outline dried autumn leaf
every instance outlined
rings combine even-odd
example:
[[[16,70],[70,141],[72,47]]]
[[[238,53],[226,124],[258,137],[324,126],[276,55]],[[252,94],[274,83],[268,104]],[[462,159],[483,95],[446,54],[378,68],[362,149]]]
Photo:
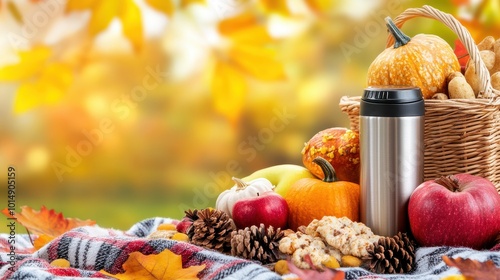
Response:
[[[62,213],[56,213],[53,209],[49,210],[43,205],[39,211],[34,210],[30,207],[22,205],[20,213],[16,213],[12,216],[17,219],[17,222],[24,226],[32,233],[39,235],[47,235],[56,237],[74,228],[82,226],[94,225],[96,221],[86,220],[84,221],[79,219],[71,218],[64,218]],[[12,217],[6,207],[1,212],[8,217]]]
[[[176,279],[183,280],[192,280],[199,279],[196,275],[205,268],[205,265],[193,266],[186,268],[182,268],[182,257],[174,253],[167,249],[158,254],[144,255],[140,252],[134,252],[130,253],[128,259],[123,264],[124,273],[120,273],[114,275],[101,270],[103,274],[114,277],[121,280],[134,279],[149,279],[172,280]]]
[[[458,59],[461,67],[465,67],[469,59],[469,55],[468,52],[463,44],[460,40],[461,39],[456,39],[455,41],[455,45],[454,52]]]
[[[482,262],[475,260],[468,259],[464,259],[460,257],[455,258],[451,258],[445,255],[446,256],[442,256],[443,261],[449,266],[458,268],[461,273],[465,276],[477,280],[500,280],[500,268],[496,267],[495,263],[491,260],[486,261]]]
[[[45,234],[41,234],[33,241],[33,245],[35,250],[39,250],[40,249],[54,239],[56,237]]]
[[[322,271],[315,267],[311,260],[310,256],[306,255],[304,258],[304,261],[307,262],[312,269],[303,269],[299,268],[292,263],[294,262],[288,261],[288,265],[290,272],[296,275],[301,279],[329,280],[341,280],[345,278],[345,274],[343,271],[331,269],[326,269]]]

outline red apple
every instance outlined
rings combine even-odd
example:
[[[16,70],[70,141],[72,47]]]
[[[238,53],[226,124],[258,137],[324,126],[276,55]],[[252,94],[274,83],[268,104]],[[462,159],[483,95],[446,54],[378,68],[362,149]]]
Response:
[[[458,174],[424,182],[416,188],[409,199],[408,212],[411,230],[418,243],[423,246],[463,246],[478,249],[483,249],[490,245],[500,230],[500,196],[492,183],[486,179],[468,174]]]
[[[176,226],[176,230],[181,233],[187,234],[187,232],[190,226],[192,225],[193,221],[192,219],[184,217]]]
[[[262,222],[266,227],[271,226],[277,228],[286,229],[289,210],[286,200],[278,194],[273,191],[267,191],[255,197],[241,199],[236,202],[233,207],[233,220],[236,226],[240,229],[254,225],[259,226]]]

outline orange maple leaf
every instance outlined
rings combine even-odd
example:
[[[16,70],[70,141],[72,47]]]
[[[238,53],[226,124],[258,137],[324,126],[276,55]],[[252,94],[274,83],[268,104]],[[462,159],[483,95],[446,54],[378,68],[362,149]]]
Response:
[[[128,259],[121,265],[126,272],[113,275],[103,270],[99,271],[106,275],[114,277],[121,280],[134,279],[152,279],[171,280],[175,279],[184,280],[192,280],[199,279],[196,275],[205,268],[205,265],[193,266],[186,268],[182,268],[182,257],[174,253],[167,249],[158,254],[144,255],[140,252],[134,252],[130,253]]]
[[[43,205],[39,211],[34,210],[30,207],[22,205],[20,213],[15,213],[12,215],[10,211],[6,208],[2,210],[2,213],[8,217],[15,217],[19,223],[28,229],[31,233],[42,236],[45,235],[44,239],[50,237],[56,237],[74,228],[89,225],[94,225],[96,221],[88,220],[83,221],[83,220],[72,218],[64,218],[62,213],[56,213],[53,209],[49,210]]]
[[[469,55],[468,52],[463,44],[460,40],[461,39],[456,39],[455,41],[455,45],[454,52],[458,59],[461,67],[465,67],[466,66],[469,59]]]
[[[449,266],[458,268],[462,275],[466,277],[471,279],[492,280],[496,280],[500,279],[500,268],[496,267],[495,263],[491,260],[489,260],[482,262],[476,260],[468,259],[464,259],[460,257],[452,258],[446,256],[442,256],[443,261]]]

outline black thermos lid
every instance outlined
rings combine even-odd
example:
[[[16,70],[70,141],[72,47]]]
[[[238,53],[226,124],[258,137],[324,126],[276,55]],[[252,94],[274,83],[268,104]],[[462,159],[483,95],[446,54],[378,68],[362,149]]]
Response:
[[[379,86],[375,87],[369,87],[365,89],[360,104],[360,116],[396,117],[415,116],[423,116],[425,111],[424,102],[421,91],[420,89],[415,87],[393,86]]]

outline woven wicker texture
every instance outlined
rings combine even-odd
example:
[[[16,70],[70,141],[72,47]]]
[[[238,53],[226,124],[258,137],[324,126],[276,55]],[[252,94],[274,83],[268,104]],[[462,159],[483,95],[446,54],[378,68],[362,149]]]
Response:
[[[494,90],[491,86],[489,72],[480,58],[479,52],[469,32],[452,16],[429,6],[424,6],[420,8],[412,8],[405,11],[393,20],[399,28],[408,20],[417,17],[424,17],[438,20],[450,28],[462,42],[469,53],[471,60],[475,63],[478,77],[481,81],[481,92],[477,99],[459,99],[437,100],[425,99],[424,162],[424,180],[435,179],[443,175],[448,175],[460,173],[468,173],[489,179],[500,193],[500,129],[500,91]],[[359,112],[360,96],[351,97],[343,96],[340,101],[340,109],[349,115],[351,129],[359,131]],[[391,46],[394,42],[392,36],[388,37],[387,46]]]

